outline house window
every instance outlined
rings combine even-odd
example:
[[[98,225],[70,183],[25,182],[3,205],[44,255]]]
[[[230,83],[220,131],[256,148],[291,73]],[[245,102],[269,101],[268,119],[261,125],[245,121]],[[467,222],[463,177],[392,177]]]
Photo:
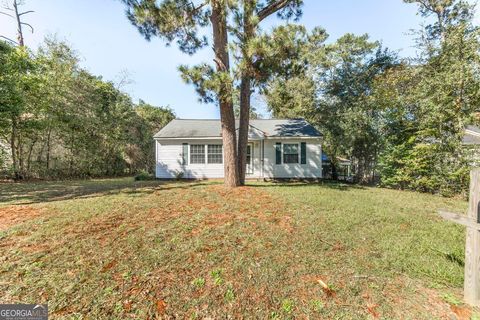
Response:
[[[190,145],[190,163],[193,164],[204,164],[205,162],[205,145]]]
[[[223,162],[223,158],[222,145],[208,145],[208,163],[211,164],[222,164]]]
[[[299,163],[299,151],[298,144],[284,144],[283,147],[283,162],[287,164],[292,163]]]

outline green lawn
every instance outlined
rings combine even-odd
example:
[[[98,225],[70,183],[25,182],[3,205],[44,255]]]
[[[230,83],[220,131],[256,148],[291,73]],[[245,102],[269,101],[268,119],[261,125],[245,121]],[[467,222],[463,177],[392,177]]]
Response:
[[[194,183],[180,182],[133,182],[131,178],[101,180],[19,184],[0,184],[0,303],[31,303],[48,302],[51,318],[121,319],[128,318],[239,318],[416,319],[449,318],[455,313],[468,319],[472,311],[461,305],[465,233],[463,228],[443,221],[437,217],[436,210],[442,208],[465,212],[467,202],[418,193],[335,184],[257,183],[227,192],[219,182]]]

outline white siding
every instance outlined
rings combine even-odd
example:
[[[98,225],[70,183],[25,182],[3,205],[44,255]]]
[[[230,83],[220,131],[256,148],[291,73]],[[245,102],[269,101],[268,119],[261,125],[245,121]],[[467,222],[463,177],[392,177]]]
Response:
[[[183,177],[189,179],[193,178],[197,179],[210,178],[223,178],[224,175],[223,164],[190,164],[190,158],[186,165],[182,165],[183,143],[194,144],[201,144],[205,145],[212,144],[222,144],[221,139],[202,140],[192,139],[186,140],[157,140],[156,143],[157,152],[156,171],[156,178],[175,178],[179,172],[183,172]]]
[[[322,152],[320,139],[281,139],[277,140],[264,140],[264,178],[322,178],[322,169],[321,154]],[[175,178],[179,172],[184,172],[183,177],[200,179],[205,178],[223,178],[224,174],[223,164],[190,164],[190,158],[186,165],[182,165],[182,161],[183,143],[194,144],[222,144],[221,139],[187,139],[185,140],[177,139],[156,140],[156,178]],[[281,165],[275,165],[275,142],[288,143],[297,143],[306,142],[307,150],[307,164],[283,164],[283,155]],[[247,175],[247,178],[262,178],[262,165],[261,160],[262,146],[261,141],[253,141],[253,161],[254,173]]]
[[[277,140],[265,140],[264,153],[265,151],[264,178],[322,178],[322,162],[321,157],[322,151],[320,139],[307,139],[303,140],[299,139],[281,139]],[[282,156],[282,164],[277,165],[276,162],[275,144],[278,142],[283,143],[297,143],[306,142],[306,164],[283,164],[283,153]],[[300,156],[300,148],[299,150],[299,158]]]

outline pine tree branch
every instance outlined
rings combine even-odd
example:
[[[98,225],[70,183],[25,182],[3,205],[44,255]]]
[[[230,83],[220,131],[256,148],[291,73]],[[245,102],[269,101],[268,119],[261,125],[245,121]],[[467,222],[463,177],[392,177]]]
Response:
[[[258,22],[260,22],[272,14],[282,9],[288,5],[291,1],[292,0],[278,0],[276,1],[271,3],[264,8],[258,12],[257,17],[258,15]]]
[[[193,2],[190,2],[190,7],[192,8],[190,12],[189,11],[189,15],[193,16],[195,14],[208,4],[208,1],[206,1],[196,7],[195,6]]]

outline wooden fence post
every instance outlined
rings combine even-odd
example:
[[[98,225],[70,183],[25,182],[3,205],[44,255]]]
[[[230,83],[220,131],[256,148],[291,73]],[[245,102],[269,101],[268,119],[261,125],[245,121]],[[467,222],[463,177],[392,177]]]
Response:
[[[464,293],[465,301],[471,305],[480,306],[480,231],[471,227],[467,227],[465,253],[465,268]],[[469,210],[468,211],[467,216],[479,224],[480,179],[480,169],[473,169],[470,174]]]
[[[467,214],[467,215],[448,212],[440,209],[439,213],[444,219],[463,225],[467,227],[466,233],[464,283],[464,298],[465,302],[473,306],[480,306],[480,214],[479,210],[480,192],[480,169],[473,169],[470,174],[469,208]]]

